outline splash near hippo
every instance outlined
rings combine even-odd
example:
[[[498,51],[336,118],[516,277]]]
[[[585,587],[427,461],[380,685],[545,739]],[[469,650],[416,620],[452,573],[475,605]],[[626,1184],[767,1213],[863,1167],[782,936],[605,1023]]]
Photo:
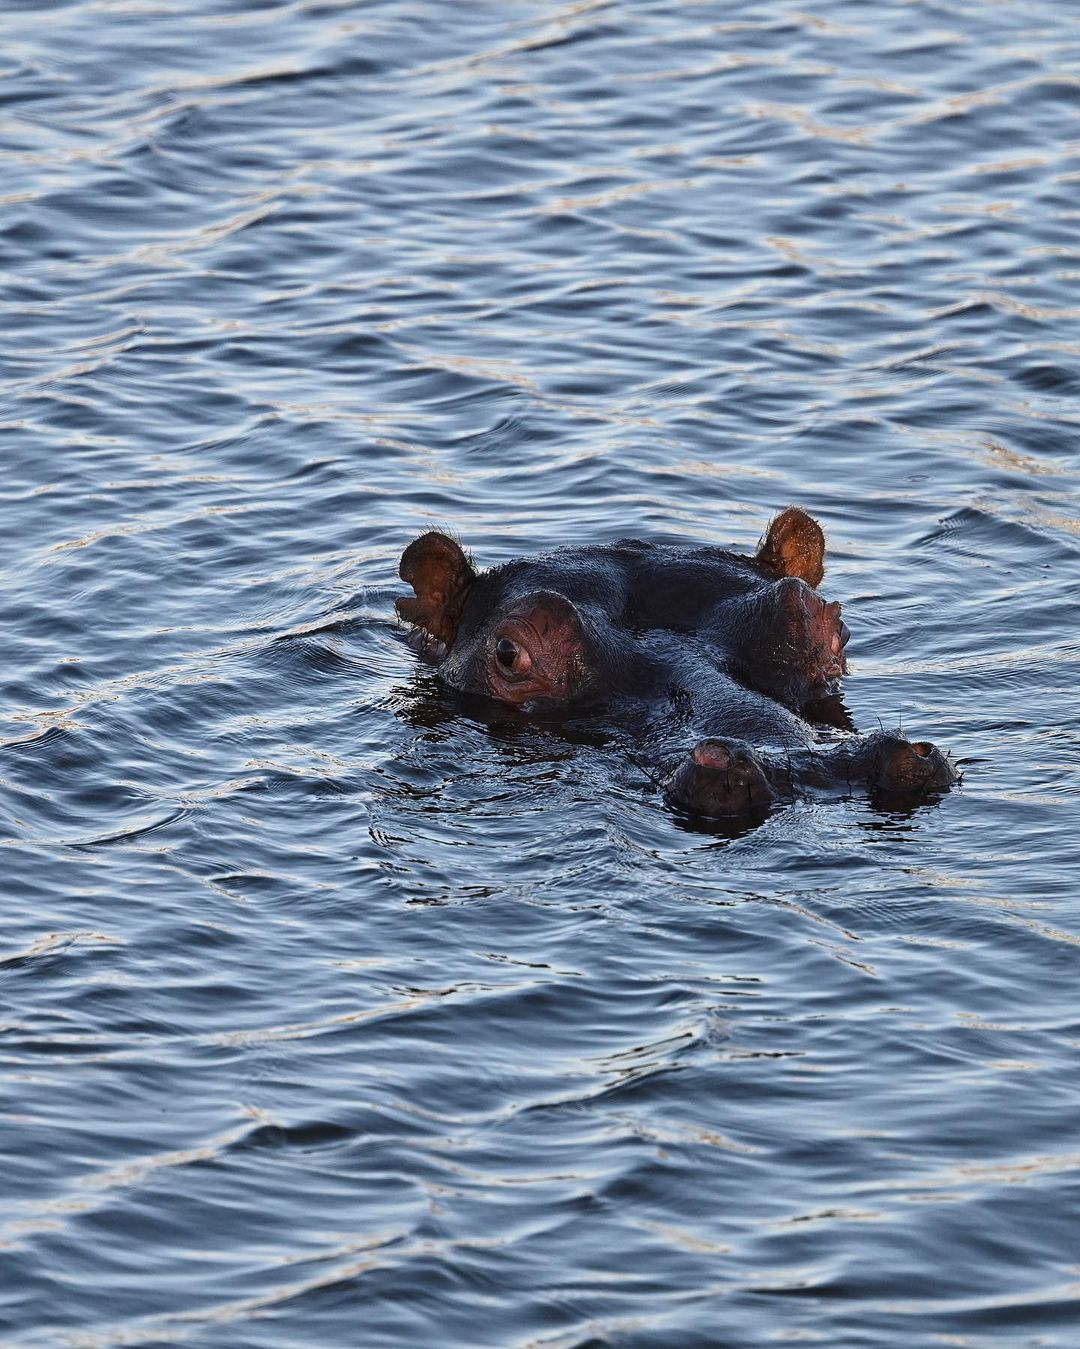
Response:
[[[816,591],[824,576],[825,539],[818,521],[794,506],[775,517],[753,557],[714,547],[686,547],[623,539],[609,545],[568,546],[482,571],[446,533],[428,532],[411,543],[401,558],[400,577],[413,587],[414,597],[397,600],[397,613],[415,631],[417,648],[451,688],[533,715],[608,712],[613,720],[629,727],[662,778],[666,800],[676,809],[713,818],[752,817],[804,792],[864,790],[886,804],[913,804],[945,792],[959,777],[949,757],[932,744],[887,732],[858,736],[838,697],[849,633],[837,601],[827,601]]]

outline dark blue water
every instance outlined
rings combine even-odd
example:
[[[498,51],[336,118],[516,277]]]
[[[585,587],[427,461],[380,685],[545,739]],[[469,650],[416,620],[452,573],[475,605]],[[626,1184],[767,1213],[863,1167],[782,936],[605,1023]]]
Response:
[[[1076,1345],[1080,1340],[1080,806],[1080,473],[1080,28],[1062,1],[681,3],[6,0],[0,17],[2,353],[0,821],[4,837],[0,1018],[0,1336],[8,1345],[571,1349],[773,1345]],[[478,718],[441,698],[392,619],[400,550],[431,522],[453,528],[485,565],[562,542],[637,537],[752,547],[772,512],[794,501],[822,519],[832,546],[825,593],[843,601],[852,636],[846,700],[862,727],[903,725],[969,761],[962,790],[909,814],[876,812],[866,800],[796,803],[735,839],[682,827],[647,776],[611,745]]]

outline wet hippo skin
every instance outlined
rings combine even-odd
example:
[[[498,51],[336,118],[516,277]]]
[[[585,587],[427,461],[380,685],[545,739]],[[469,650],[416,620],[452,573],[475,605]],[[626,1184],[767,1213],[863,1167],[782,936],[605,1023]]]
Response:
[[[405,549],[399,569],[415,596],[397,600],[397,613],[414,628],[417,648],[450,687],[533,714],[601,709],[638,727],[645,753],[664,768],[666,798],[679,809],[718,818],[766,812],[774,802],[807,790],[864,788],[889,800],[919,800],[947,789],[957,778],[950,761],[932,745],[885,733],[821,742],[820,723],[854,729],[835,711],[849,633],[837,602],[827,602],[816,592],[824,573],[825,540],[818,522],[794,506],[775,517],[753,557],[713,547],[684,547],[624,539],[609,545],[568,546],[480,572],[455,540],[437,531],[424,534]],[[673,738],[689,744],[695,732],[708,737],[670,762]]]

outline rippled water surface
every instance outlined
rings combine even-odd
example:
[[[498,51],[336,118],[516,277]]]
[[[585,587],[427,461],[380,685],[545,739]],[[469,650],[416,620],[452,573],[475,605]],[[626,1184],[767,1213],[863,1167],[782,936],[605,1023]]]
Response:
[[[0,990],[0,1333],[9,1344],[506,1348],[1080,1343],[1079,711],[1080,27],[1062,0],[710,3],[385,0],[7,0],[0,12],[2,352],[0,822],[4,876]],[[637,537],[752,547],[773,511],[793,501],[819,516],[831,542],[826,594],[842,600],[853,633],[846,701],[862,727],[903,725],[968,761],[962,789],[904,815],[853,800],[800,802],[738,836],[687,827],[616,742],[478,715],[443,696],[392,618],[400,550],[432,522],[454,529],[485,565],[562,542]]]

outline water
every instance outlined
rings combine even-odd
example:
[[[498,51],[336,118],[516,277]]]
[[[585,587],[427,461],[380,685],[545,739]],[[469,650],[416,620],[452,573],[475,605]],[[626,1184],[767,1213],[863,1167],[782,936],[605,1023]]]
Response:
[[[0,813],[5,834],[0,1024],[0,1334],[9,1345],[382,1346],[527,1348],[1077,1343],[1080,1334],[1077,809],[1080,546],[1076,454],[1080,381],[1080,44],[1072,6],[1055,3],[640,3],[8,0],[0,17],[3,121]],[[637,537],[752,546],[772,512],[796,501],[823,520],[832,548],[824,592],[843,601],[852,636],[846,700],[862,727],[902,725],[969,760],[962,790],[910,814],[875,812],[865,800],[798,803],[736,838],[684,828],[616,742],[484,719],[443,699],[392,620],[399,552],[430,523],[452,527],[485,565],[565,542]]]

